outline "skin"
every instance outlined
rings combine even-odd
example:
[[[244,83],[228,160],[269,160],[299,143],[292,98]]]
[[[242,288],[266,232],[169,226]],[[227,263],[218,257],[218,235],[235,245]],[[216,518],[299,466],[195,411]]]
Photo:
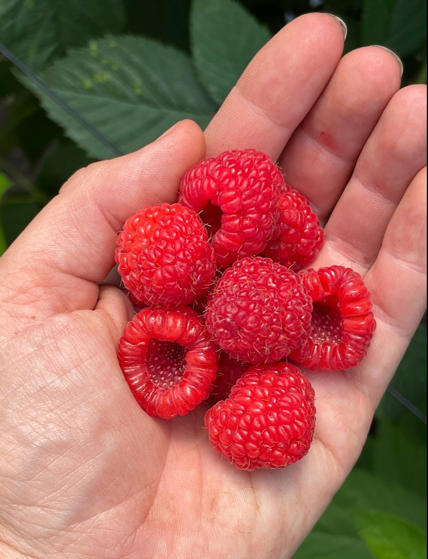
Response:
[[[221,559],[289,559],[305,538],[348,475],[362,450],[375,410],[412,338],[426,305],[426,178],[425,87],[413,86],[400,91],[400,68],[392,54],[378,47],[363,48],[342,58],[344,39],[341,25],[331,16],[316,14],[299,17],[278,34],[256,57],[204,135],[194,123],[184,121],[152,145],[120,159],[99,163],[77,173],[0,260],[0,556],[6,559],[38,558],[43,559],[190,559],[198,557]],[[114,286],[98,286],[111,270],[117,234],[126,218],[145,205],[175,200],[179,181],[187,169],[204,157],[230,148],[257,148],[280,160],[288,181],[308,196],[326,226],[326,245],[314,267],[335,264],[350,266],[362,273],[372,294],[378,328],[368,356],[357,369],[345,372],[308,374],[317,393],[318,421],[314,445],[305,460],[285,470],[248,473],[236,470],[211,450],[203,426],[203,407],[184,418],[168,422],[149,417],[136,404],[124,380],[116,359],[117,343],[133,311],[123,293]]]

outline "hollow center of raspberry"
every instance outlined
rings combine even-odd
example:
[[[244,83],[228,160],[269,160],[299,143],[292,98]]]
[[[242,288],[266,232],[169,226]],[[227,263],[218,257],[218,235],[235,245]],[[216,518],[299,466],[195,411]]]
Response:
[[[160,388],[167,390],[171,389],[181,381],[186,367],[185,357],[188,350],[177,343],[152,339],[149,344],[146,356],[146,367],[153,383]]]
[[[336,296],[330,296],[322,301],[314,303],[312,317],[312,330],[311,334],[312,338],[315,343],[328,343],[338,344],[342,342],[343,338],[342,316],[338,307],[338,301]]]
[[[210,237],[214,236],[218,231],[221,227],[222,217],[223,213],[220,207],[215,205],[210,201],[200,214],[200,218],[205,225],[208,231]]]

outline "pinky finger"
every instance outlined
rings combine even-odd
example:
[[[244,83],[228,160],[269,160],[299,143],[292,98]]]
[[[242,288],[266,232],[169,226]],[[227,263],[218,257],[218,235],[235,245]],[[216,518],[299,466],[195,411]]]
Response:
[[[127,323],[132,319],[135,314],[134,306],[126,295],[119,288],[109,285],[105,285],[100,287],[98,302],[95,308],[96,313],[104,315],[108,323],[109,328],[115,342],[118,342]]]
[[[396,364],[400,362],[425,311],[427,302],[427,231],[427,172],[426,168],[415,177],[398,207],[387,229],[381,250],[376,261],[366,276],[365,281],[372,294],[375,314],[378,321],[378,331],[376,335],[376,351],[370,351],[368,361],[362,370],[360,382],[367,387],[376,406],[396,371]],[[370,354],[377,357],[376,363],[370,363]]]

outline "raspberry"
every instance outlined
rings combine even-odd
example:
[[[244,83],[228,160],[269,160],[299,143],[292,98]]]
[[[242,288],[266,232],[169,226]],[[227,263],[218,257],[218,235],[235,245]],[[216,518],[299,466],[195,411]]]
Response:
[[[127,220],[119,237],[116,253],[116,261],[119,265],[119,272],[127,289],[131,292],[135,299],[147,305],[158,304],[189,304],[210,289],[216,272],[215,254],[208,240],[208,234],[201,220],[193,211],[176,204],[163,204],[158,206],[146,207]]]
[[[313,307],[311,333],[307,341],[299,348],[290,355],[293,360],[312,370],[344,370],[357,366],[365,356],[376,327],[376,322],[371,311],[372,307],[370,295],[360,275],[351,269],[338,266],[333,266],[316,271],[311,269],[301,274],[305,286],[314,303]]]
[[[210,396],[209,402],[213,404],[228,398],[232,389],[240,377],[250,368],[250,364],[238,361],[232,358],[226,353],[223,350],[220,354],[217,378],[215,382],[214,388]]]
[[[210,337],[203,324],[194,311],[186,307],[162,307],[157,309],[143,309],[126,328],[119,345],[119,362],[126,379],[138,403],[150,415],[170,419],[186,414],[208,398],[213,386],[216,376],[218,364],[217,354],[218,348],[211,342]]]
[[[299,461],[308,453],[313,439],[315,427],[315,394],[309,380],[303,376],[298,368],[288,363],[279,363],[252,367],[241,378],[233,389],[228,400],[220,402],[207,412],[205,422],[211,443],[215,450],[238,468],[243,470],[252,471],[257,468],[284,468]]]
[[[277,221],[279,197],[285,186],[282,174],[266,154],[252,150],[226,152],[215,158],[206,159],[188,172],[182,181],[180,203],[189,208],[202,213],[201,218],[212,230],[212,244],[217,256],[218,267],[226,268],[238,259],[259,254],[264,250],[273,233]]]
[[[191,307],[197,312],[200,317],[204,316],[207,307],[209,295],[211,293],[207,293],[197,299],[192,303]],[[215,285],[222,275],[222,271],[217,268],[216,274],[212,283],[212,290]]]
[[[279,361],[304,342],[309,335],[312,309],[312,304],[300,277],[286,268],[266,258],[257,257],[240,260],[225,272],[210,295],[205,316],[207,327],[216,343],[232,357],[241,361],[253,364]]]
[[[129,298],[134,307],[140,309],[140,310],[146,306],[147,305],[143,302],[137,299],[132,293],[133,292],[127,292]]]
[[[285,266],[296,271],[308,266],[315,260],[323,244],[324,238],[324,233],[318,218],[312,210],[308,200],[294,189],[282,194],[279,204],[279,221],[274,239],[269,242],[263,254]]]

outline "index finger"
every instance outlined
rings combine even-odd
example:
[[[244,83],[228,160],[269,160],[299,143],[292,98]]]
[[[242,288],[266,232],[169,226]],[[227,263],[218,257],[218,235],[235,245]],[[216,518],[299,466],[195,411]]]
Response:
[[[268,43],[255,57],[239,81],[206,131],[208,156],[216,155],[226,150],[252,148],[265,152],[276,160],[294,131],[310,110],[330,80],[342,56],[346,29],[343,23],[335,17],[325,14],[309,14],[298,18],[289,24]]]

